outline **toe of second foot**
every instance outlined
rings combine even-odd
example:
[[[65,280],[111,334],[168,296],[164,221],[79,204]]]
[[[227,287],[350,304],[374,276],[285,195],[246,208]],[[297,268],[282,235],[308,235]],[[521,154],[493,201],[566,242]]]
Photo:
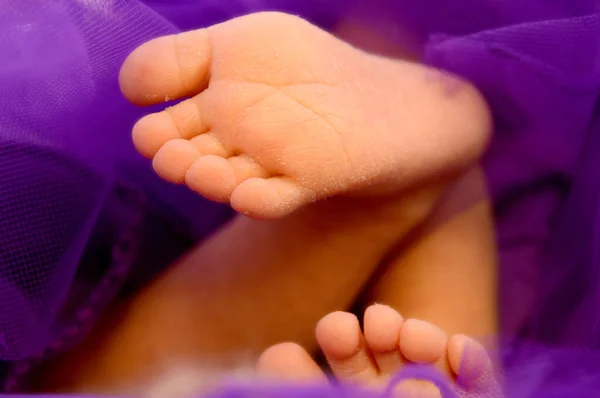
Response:
[[[448,339],[446,334],[438,327],[428,322],[415,319],[409,319],[404,322],[400,335],[399,347],[402,354],[408,361],[419,364],[435,363],[443,359],[446,351],[446,347]]]
[[[319,367],[306,350],[299,345],[294,343],[282,343],[273,346],[264,351],[259,358],[257,365],[258,374],[264,377],[288,380],[320,380],[326,377]]]

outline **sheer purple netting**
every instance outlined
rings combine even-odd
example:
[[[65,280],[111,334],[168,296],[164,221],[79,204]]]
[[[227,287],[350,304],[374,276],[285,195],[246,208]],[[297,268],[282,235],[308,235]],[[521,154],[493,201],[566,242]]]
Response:
[[[348,20],[360,23],[401,44],[420,52],[428,63],[466,77],[483,91],[493,110],[496,123],[493,144],[484,162],[495,205],[501,263],[501,308],[503,331],[510,338],[502,348],[508,396],[591,396],[600,390],[600,242],[600,199],[599,195],[600,135],[598,95],[600,87],[600,23],[597,0],[522,1],[460,0],[379,0],[370,2],[325,0],[57,0],[0,0],[0,283],[0,357],[10,371],[6,389],[14,388],[16,377],[35,363],[74,344],[89,328],[111,297],[133,280],[141,283],[231,216],[230,209],[209,203],[184,188],[162,182],[131,146],[129,130],[136,119],[148,112],[129,105],[118,92],[117,75],[123,59],[138,45],[157,36],[212,24],[260,10],[278,10],[298,14],[329,30]],[[249,390],[232,387],[219,393],[221,397],[245,397],[261,389],[264,396],[308,397],[367,396],[355,388],[347,391],[324,386],[281,390],[279,386],[256,386]],[[136,263],[152,264],[140,273]],[[160,240],[161,253],[152,251]]]

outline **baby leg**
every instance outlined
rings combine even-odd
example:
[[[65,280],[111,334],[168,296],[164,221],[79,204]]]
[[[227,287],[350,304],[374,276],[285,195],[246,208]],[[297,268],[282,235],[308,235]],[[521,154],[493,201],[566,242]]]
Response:
[[[365,301],[384,303],[398,310],[408,320],[417,319],[435,324],[447,336],[466,335],[480,339],[494,353],[497,330],[497,279],[495,238],[490,208],[481,171],[476,169],[466,174],[444,197],[430,218],[422,227],[417,236],[390,261],[369,288]],[[430,357],[431,345],[428,334],[413,334],[412,338],[401,338],[400,345],[405,353],[410,351],[414,357]],[[456,350],[449,349],[436,361],[440,369],[451,375],[459,373],[454,364],[460,363]],[[497,387],[493,377],[486,377],[488,381]],[[471,358],[461,358],[467,362]]]
[[[466,396],[499,396],[501,392],[492,364],[482,345],[465,335],[488,338],[488,344],[496,332],[496,266],[492,223],[482,173],[477,169],[473,169],[457,180],[442,198],[428,219],[402,247],[367,289],[366,300],[389,304],[401,310],[402,316],[390,307],[379,305],[370,306],[364,313],[364,338],[356,317],[348,313],[332,313],[321,320],[317,327],[317,339],[335,375],[339,380],[377,386],[388,382],[390,375],[409,363],[432,364],[452,379],[457,378],[459,388]],[[315,380],[322,376],[313,361],[295,344],[285,343],[272,347],[264,353],[259,362],[259,369],[270,376],[299,380]],[[420,396],[439,396],[439,391],[431,383],[411,382],[402,385],[402,390],[412,392]]]
[[[282,219],[258,221],[240,216],[216,235],[183,258],[130,302],[115,308],[80,347],[64,356],[48,363],[37,375],[38,389],[47,391],[112,392],[146,387],[145,379],[182,364],[193,363],[214,371],[232,369],[250,363],[267,347],[282,341],[296,341],[311,351],[317,347],[313,332],[315,323],[326,313],[350,307],[369,279],[380,261],[399,239],[407,234],[426,218],[440,193],[440,187],[431,187],[410,193],[397,200],[338,198],[314,204]]]
[[[486,190],[483,174],[478,168],[467,173],[448,191],[427,221],[412,240],[393,255],[375,281],[370,285],[366,300],[386,303],[396,308],[405,316],[428,320],[438,325],[450,334],[459,333],[484,337],[497,332],[497,310],[496,306],[497,280],[495,236],[490,205]],[[446,305],[440,306],[440,301]]]

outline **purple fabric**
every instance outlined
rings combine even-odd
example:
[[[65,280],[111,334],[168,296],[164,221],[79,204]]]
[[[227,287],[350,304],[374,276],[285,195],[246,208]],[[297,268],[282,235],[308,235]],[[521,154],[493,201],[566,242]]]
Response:
[[[207,202],[185,188],[162,182],[132,147],[129,132],[134,121],[149,110],[140,110],[123,101],[117,86],[117,74],[123,59],[138,45],[157,36],[208,25],[251,12],[275,9],[298,14],[329,30],[347,18],[361,22],[388,38],[420,51],[428,63],[466,77],[480,88],[492,107],[496,121],[494,143],[484,162],[496,208],[502,277],[502,321],[506,333],[556,346],[534,350],[535,355],[517,355],[512,347],[507,353],[507,377],[515,380],[514,396],[584,396],[598,386],[599,371],[582,365],[591,360],[599,364],[600,328],[599,266],[600,202],[597,172],[600,168],[600,110],[597,103],[600,86],[600,26],[597,0],[520,1],[464,0],[378,0],[370,2],[327,0],[135,0],[0,0],[0,214],[0,359],[14,364],[7,388],[32,365],[78,341],[114,294],[133,282],[140,284],[232,215],[228,208]],[[560,362],[577,369],[569,373],[552,365]],[[337,396],[305,391],[296,396]],[[164,242],[160,253],[153,251],[158,241]],[[222,397],[244,396],[233,392]]]
[[[252,396],[258,396],[266,398],[318,398],[386,398],[399,397],[395,389],[403,381],[414,379],[428,380],[435,384],[441,392],[442,398],[458,398],[458,394],[446,378],[428,366],[408,366],[404,372],[395,375],[384,389],[378,390],[363,388],[355,386],[329,385],[318,384],[312,385],[291,385],[266,383],[254,386],[231,384],[206,395],[206,398],[244,398]]]

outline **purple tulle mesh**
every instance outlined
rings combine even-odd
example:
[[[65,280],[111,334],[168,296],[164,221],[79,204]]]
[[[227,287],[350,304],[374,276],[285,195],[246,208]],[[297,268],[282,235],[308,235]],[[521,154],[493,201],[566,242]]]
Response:
[[[145,253],[140,247],[158,237],[140,226],[140,217],[153,213],[171,221],[173,229],[192,243],[205,237],[230,215],[228,208],[208,203],[182,187],[169,185],[154,175],[147,161],[137,155],[130,141],[130,129],[135,120],[151,110],[140,110],[125,102],[118,90],[117,75],[122,61],[137,45],[158,36],[212,24],[260,10],[278,10],[298,14],[329,30],[346,19],[362,22],[387,38],[419,51],[428,63],[466,77],[484,93],[493,110],[496,123],[493,143],[485,162],[496,213],[501,265],[501,310],[503,330],[512,340],[502,352],[508,396],[558,397],[595,396],[600,390],[600,273],[600,178],[600,133],[598,99],[600,87],[600,26],[597,0],[520,1],[464,0],[379,0],[370,2],[329,0],[57,0],[0,0],[0,278],[0,359],[19,362],[17,374],[26,371],[28,365],[73,344],[127,279],[139,258],[157,257],[157,270],[185,250],[175,244],[169,254]],[[260,386],[263,396],[307,397],[368,396],[363,390],[333,390],[327,386],[290,390]],[[222,398],[255,396],[256,390],[232,388],[217,395]],[[105,268],[88,259],[104,251],[108,253]],[[125,185],[136,199],[132,202],[121,194]],[[546,345],[524,344],[530,339]]]

